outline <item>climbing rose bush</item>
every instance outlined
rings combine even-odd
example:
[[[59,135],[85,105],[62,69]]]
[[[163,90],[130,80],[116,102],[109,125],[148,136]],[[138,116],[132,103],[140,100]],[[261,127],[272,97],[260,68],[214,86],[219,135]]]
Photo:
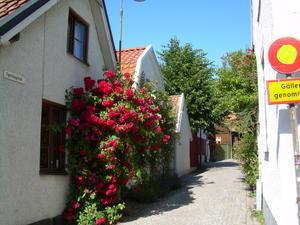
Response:
[[[168,115],[168,109],[163,101],[159,100],[154,90],[148,87],[143,87],[136,90],[132,88],[132,78],[127,74],[122,75],[113,71],[108,71],[103,74],[105,78],[97,81],[89,77],[84,77],[84,87],[74,87],[66,92],[66,104],[70,112],[70,116],[65,131],[67,135],[68,163],[68,169],[71,176],[71,192],[64,215],[69,224],[86,224],[112,224],[121,218],[121,211],[125,206],[121,201],[121,189],[135,187],[153,173],[160,168],[161,164],[169,164],[172,149],[173,123],[164,118],[162,114]]]

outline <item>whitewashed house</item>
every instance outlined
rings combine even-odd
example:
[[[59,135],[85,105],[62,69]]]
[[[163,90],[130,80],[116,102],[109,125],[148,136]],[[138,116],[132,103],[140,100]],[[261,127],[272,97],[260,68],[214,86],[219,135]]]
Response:
[[[268,105],[266,85],[266,81],[286,77],[276,72],[271,66],[268,59],[268,52],[270,46],[276,39],[289,36],[300,39],[300,31],[299,27],[300,19],[300,0],[252,0],[252,34],[253,44],[257,60],[259,96],[259,125],[258,130],[259,170],[259,179],[257,183],[257,205],[258,209],[262,208],[265,216],[267,225],[298,225],[298,209],[296,201],[297,196],[294,163],[293,141],[292,136],[288,108],[288,104],[276,105]],[[298,131],[299,129],[299,119],[300,111],[298,106]]]
[[[177,135],[175,145],[175,155],[174,159],[173,166],[174,171],[179,177],[188,173],[195,168],[191,168],[190,159],[191,161],[190,152],[190,144],[193,139],[190,125],[187,110],[184,94],[179,95],[174,95],[169,97],[170,102],[172,103],[174,112],[176,116],[176,131]]]
[[[65,122],[64,91],[72,86],[81,86],[83,78],[86,74],[98,79],[105,69],[116,69],[116,58],[105,6],[103,0],[1,0],[0,5],[0,129],[0,225],[25,225],[39,221],[43,221],[45,225],[52,224],[59,224],[59,217],[53,222],[53,218],[62,213],[64,209],[69,188],[69,181],[65,167],[65,157],[62,144],[63,139],[62,135],[50,133],[45,129],[49,123]]]
[[[151,45],[147,45],[149,46],[143,47],[123,49],[121,52],[121,70],[123,74],[127,73],[131,74],[134,81],[134,86],[137,87],[144,82],[154,82],[159,90],[164,90],[164,82],[162,73],[154,51]],[[190,172],[190,141],[192,140],[192,136],[187,111],[184,95],[180,95],[170,96],[169,100],[172,104],[176,119],[176,132],[178,136],[176,140],[174,152],[174,159],[172,163],[172,169],[179,177]],[[119,52],[117,52],[117,56],[119,57]]]
[[[132,77],[134,81],[134,86],[136,87],[142,83],[151,81],[155,83],[157,88],[164,91],[164,83],[161,70],[154,51],[152,45],[147,45],[149,46],[142,47],[122,49],[121,52],[121,69],[122,73],[129,73]],[[120,56],[120,52],[118,50],[117,54],[118,58]]]

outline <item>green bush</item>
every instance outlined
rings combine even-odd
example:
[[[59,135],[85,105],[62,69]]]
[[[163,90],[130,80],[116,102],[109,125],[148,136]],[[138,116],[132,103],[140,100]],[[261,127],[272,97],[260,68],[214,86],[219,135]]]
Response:
[[[245,134],[244,134],[242,138],[240,146],[237,154],[242,166],[243,171],[245,175],[245,182],[250,186],[251,190],[255,190],[256,180],[258,176],[258,159],[257,152],[256,137],[255,133],[251,133],[249,132]]]

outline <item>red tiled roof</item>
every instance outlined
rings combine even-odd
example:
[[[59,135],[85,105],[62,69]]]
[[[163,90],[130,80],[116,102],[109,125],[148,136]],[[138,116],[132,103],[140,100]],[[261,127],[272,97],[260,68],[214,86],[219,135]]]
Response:
[[[29,1],[30,0],[0,0],[0,20],[7,15],[11,14],[12,13],[20,7]]]
[[[146,48],[147,47],[141,47],[137,48],[133,48],[123,49],[121,52],[121,71],[124,75],[124,73],[128,73],[132,75],[134,75],[138,58],[139,58]],[[118,61],[119,59],[119,51],[115,52],[117,53]]]
[[[177,117],[177,115],[179,111],[180,103],[181,95],[171,95],[173,96],[169,96],[169,101],[172,106],[172,110],[175,116]]]

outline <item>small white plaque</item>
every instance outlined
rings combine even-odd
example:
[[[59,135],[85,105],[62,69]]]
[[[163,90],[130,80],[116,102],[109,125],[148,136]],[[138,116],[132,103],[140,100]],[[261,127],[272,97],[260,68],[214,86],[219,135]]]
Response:
[[[4,78],[9,80],[23,84],[25,83],[25,79],[23,75],[13,73],[8,71],[4,71]]]

